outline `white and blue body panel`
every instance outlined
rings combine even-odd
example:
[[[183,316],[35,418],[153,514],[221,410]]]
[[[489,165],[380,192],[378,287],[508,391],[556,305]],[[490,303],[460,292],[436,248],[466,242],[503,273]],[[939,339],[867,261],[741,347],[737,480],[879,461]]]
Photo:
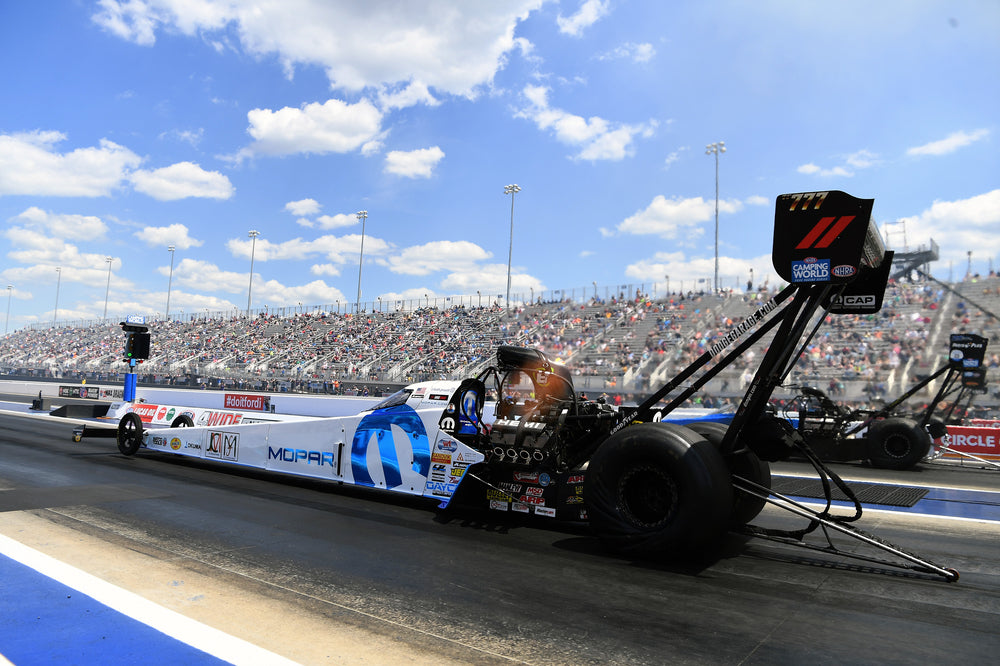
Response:
[[[387,406],[348,416],[179,428],[155,427],[143,430],[143,445],[145,449],[282,473],[435,498],[447,503],[461,482],[468,467],[483,460],[484,456],[441,431],[439,421],[458,382],[428,382],[407,387],[409,394]]]

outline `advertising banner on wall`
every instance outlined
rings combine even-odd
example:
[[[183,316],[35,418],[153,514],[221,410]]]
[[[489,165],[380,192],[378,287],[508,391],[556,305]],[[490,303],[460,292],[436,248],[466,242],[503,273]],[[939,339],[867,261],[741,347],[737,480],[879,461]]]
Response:
[[[948,433],[945,439],[945,443],[954,450],[985,458],[1000,458],[1000,422],[994,421],[973,420],[979,424],[967,426],[947,426]]]

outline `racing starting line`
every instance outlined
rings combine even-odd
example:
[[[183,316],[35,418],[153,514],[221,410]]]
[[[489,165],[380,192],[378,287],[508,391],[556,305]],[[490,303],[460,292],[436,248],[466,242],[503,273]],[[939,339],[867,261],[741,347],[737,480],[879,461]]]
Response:
[[[4,630],[0,636],[0,663],[34,664],[65,662],[76,663],[104,663],[267,664],[296,664],[282,656],[175,612],[0,534],[0,606],[4,620]]]

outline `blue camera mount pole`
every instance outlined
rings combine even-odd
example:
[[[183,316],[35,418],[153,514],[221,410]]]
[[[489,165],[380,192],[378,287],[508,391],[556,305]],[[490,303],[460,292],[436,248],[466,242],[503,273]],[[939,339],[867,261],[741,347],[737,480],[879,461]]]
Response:
[[[129,360],[129,367],[130,371],[126,374],[125,379],[123,398],[125,402],[134,402],[136,393],[137,379],[137,375],[134,371],[136,364],[136,360],[133,358]]]

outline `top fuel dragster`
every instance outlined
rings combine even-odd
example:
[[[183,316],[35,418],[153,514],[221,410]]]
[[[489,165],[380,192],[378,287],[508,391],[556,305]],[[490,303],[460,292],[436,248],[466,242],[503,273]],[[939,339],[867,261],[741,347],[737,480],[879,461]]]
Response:
[[[433,498],[442,506],[475,501],[490,509],[588,523],[603,544],[624,555],[705,554],[730,530],[955,580],[959,574],[889,544],[850,525],[861,516],[861,506],[848,487],[815,456],[809,457],[828,489],[831,481],[856,501],[854,516],[833,516],[829,496],[824,511],[816,511],[771,491],[769,461],[782,460],[805,443],[788,422],[766,410],[769,397],[800,355],[799,341],[814,334],[827,312],[852,311],[845,300],[877,312],[886,285],[882,264],[890,259],[870,218],[873,202],[833,191],[780,195],[776,202],[773,265],[788,285],[668,383],[634,408],[616,408],[576,393],[569,371],[537,350],[499,346],[495,364],[471,379],[413,384],[358,415],[292,422],[237,424],[221,427],[147,428],[133,411],[122,415],[117,430],[117,445],[125,456],[147,449]],[[663,420],[735,358],[770,332],[774,334],[755,376],[728,426],[717,423],[673,424]],[[768,502],[808,519],[809,525],[792,533],[750,525]],[[892,555],[897,562],[834,549],[830,532],[846,534]],[[803,537],[821,527],[828,544],[808,545]],[[490,390],[496,402],[492,424],[482,414]],[[837,299],[845,294],[870,293],[877,299]]]
[[[827,461],[867,461],[875,467],[891,469],[910,469],[930,455],[936,455],[931,449],[932,440],[938,440],[946,434],[945,422],[932,416],[944,398],[959,390],[972,389],[982,385],[985,370],[982,364],[988,341],[985,337],[964,333],[950,335],[949,355],[947,363],[916,384],[896,399],[877,409],[866,407],[848,410],[833,402],[822,390],[812,387],[800,387],[800,392],[781,409],[786,418],[795,420],[797,429],[817,455]],[[900,405],[941,376],[945,375],[935,395],[926,407],[913,417],[899,411]]]

